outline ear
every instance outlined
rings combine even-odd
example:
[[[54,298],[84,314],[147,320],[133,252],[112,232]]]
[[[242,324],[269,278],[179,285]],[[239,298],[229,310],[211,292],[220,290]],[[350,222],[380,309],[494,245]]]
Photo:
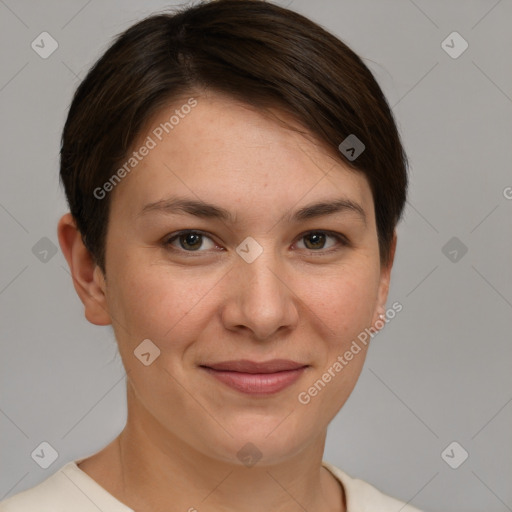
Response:
[[[374,313],[372,324],[376,330],[380,330],[384,324],[383,322],[384,318],[380,315],[385,315],[386,310],[385,307],[389,291],[391,272],[394,260],[397,242],[396,229],[393,234],[393,237],[390,248],[389,261],[385,266],[381,266],[380,279],[377,300],[377,304]]]
[[[58,237],[60,246],[69,266],[75,289],[85,307],[85,316],[88,321],[96,325],[107,325],[112,324],[106,301],[106,285],[103,273],[99,267],[95,264],[91,254],[82,241],[82,237],[71,214],[67,212],[60,220],[58,224]]]

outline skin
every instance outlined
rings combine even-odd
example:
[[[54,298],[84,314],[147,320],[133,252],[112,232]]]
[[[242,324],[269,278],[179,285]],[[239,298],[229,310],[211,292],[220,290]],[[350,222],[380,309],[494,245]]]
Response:
[[[351,170],[319,143],[287,128],[270,116],[217,93],[195,95],[198,104],[113,190],[106,246],[106,275],[93,262],[69,213],[60,218],[58,230],[60,244],[70,268],[75,288],[84,305],[86,318],[95,325],[112,324],[127,375],[128,423],[118,437],[103,450],[81,462],[79,467],[117,498],[138,512],[180,510],[255,512],[266,510],[285,512],[306,508],[309,512],[344,511],[346,506],[342,485],[321,465],[328,425],[347,400],[361,372],[367,349],[363,348],[306,406],[298,402],[298,393],[305,391],[347,350],[360,332],[376,323],[385,308],[396,241],[395,233],[389,266],[380,265],[374,206],[370,188],[364,175]],[[235,358],[265,361],[275,358],[291,359],[310,366],[293,385],[273,395],[255,397],[230,389],[197,366]],[[212,203],[232,213],[235,223],[181,213],[141,212],[145,206],[173,195]],[[363,207],[366,220],[351,209],[298,222],[288,221],[285,216],[313,202],[347,198]],[[162,351],[150,366],[144,366],[133,354],[143,339],[150,339]],[[249,264],[234,250],[249,235],[261,245],[263,253]],[[253,467],[246,467],[235,455],[249,441],[263,454]],[[133,147],[139,147],[154,126],[166,121],[183,100],[160,112]],[[184,236],[166,244],[171,235],[183,229],[198,229],[207,234],[190,246]],[[348,246],[329,235],[319,242],[307,236],[312,231],[338,232],[348,238]],[[292,125],[294,121],[275,111]]]

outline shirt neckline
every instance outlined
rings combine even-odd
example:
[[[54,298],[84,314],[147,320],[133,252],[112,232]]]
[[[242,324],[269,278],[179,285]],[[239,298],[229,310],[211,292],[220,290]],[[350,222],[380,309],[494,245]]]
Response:
[[[80,479],[80,482],[73,481],[76,485],[81,484],[87,488],[83,491],[89,491],[102,500],[102,504],[107,505],[112,509],[112,512],[136,512],[122,502],[108,491],[94,479],[79,467],[79,464],[88,457],[86,457],[68,462],[60,471],[69,477],[75,476]],[[347,482],[344,481],[344,473],[338,468],[327,462],[322,459],[322,466],[326,468],[334,477],[338,482],[342,488],[346,504],[346,511],[349,512],[348,505]]]

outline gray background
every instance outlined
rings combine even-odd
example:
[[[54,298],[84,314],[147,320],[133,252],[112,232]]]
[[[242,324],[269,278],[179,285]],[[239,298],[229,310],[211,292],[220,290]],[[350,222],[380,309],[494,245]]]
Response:
[[[510,322],[512,318],[512,199],[512,150],[512,58],[512,1],[333,0],[278,2],[312,18],[347,42],[365,61],[381,85],[395,113],[411,165],[411,190],[404,219],[399,227],[399,244],[388,305],[400,300],[404,309],[372,342],[365,369],[351,398],[330,426],[325,459],[387,492],[428,511],[512,511],[512,388]],[[1,372],[0,426],[1,432],[0,499],[41,482],[68,461],[98,451],[118,434],[126,420],[124,374],[111,328],[88,325],[61,253],[42,255],[38,241],[45,236],[57,246],[56,223],[67,207],[58,182],[59,139],[72,93],[93,62],[106,49],[114,35],[153,11],[172,5],[162,1],[0,1],[1,66],[0,101],[2,111],[0,213],[2,244],[0,276]],[[45,471],[32,460],[31,453],[44,440],[58,451],[58,460]],[[48,59],[42,59],[31,47],[31,43],[43,31],[49,32],[60,46]],[[454,440],[470,454],[458,469],[450,468],[440,454]],[[454,30],[470,44],[464,53],[453,60],[440,44]],[[442,249],[453,236],[460,247]],[[452,461],[460,457],[460,448],[450,453]],[[468,251],[461,257],[462,243]]]

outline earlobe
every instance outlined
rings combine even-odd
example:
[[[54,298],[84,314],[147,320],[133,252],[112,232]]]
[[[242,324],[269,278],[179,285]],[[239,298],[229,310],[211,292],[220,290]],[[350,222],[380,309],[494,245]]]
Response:
[[[82,241],[82,237],[71,214],[64,214],[58,224],[58,238],[61,249],[67,261],[76,291],[85,307],[85,316],[88,321],[96,325],[110,325],[111,321],[106,299],[106,290],[104,277],[102,272],[96,264],[92,256]]]

